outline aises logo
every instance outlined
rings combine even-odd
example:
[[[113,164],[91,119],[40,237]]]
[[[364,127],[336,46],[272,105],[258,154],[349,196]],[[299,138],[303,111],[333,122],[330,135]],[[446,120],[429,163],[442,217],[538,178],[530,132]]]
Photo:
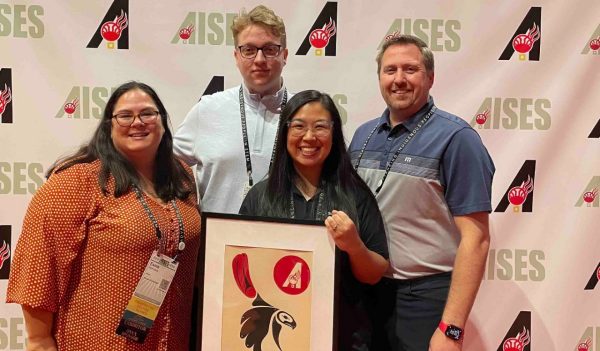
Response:
[[[532,7],[527,14],[507,44],[499,59],[500,60],[510,60],[516,50],[519,54],[519,60],[523,60],[527,59],[531,61],[539,61],[540,57],[540,41],[542,33],[541,16],[541,7]]]
[[[191,45],[221,45],[234,46],[234,41],[233,36],[230,28],[237,14],[235,13],[218,13],[212,12],[208,13],[202,12],[189,12],[179,26],[172,39],[170,44],[179,44],[179,43]]]
[[[103,115],[103,110],[110,95],[115,88],[101,87],[73,86],[66,99],[61,105],[54,118],[61,118],[65,117],[75,119],[91,119],[89,118],[101,119]]]
[[[530,351],[532,338],[531,335],[531,311],[521,311],[515,320],[497,349],[497,351]]]
[[[325,56],[336,56],[337,38],[337,2],[327,2],[319,15],[306,35],[302,43],[296,53],[296,55],[306,55],[312,46],[315,50],[315,55],[322,56],[324,49]]]
[[[600,187],[600,176],[594,176],[586,186],[583,191],[578,198],[577,203],[576,201],[575,207],[581,207],[585,204],[587,208],[588,207],[599,207],[600,203],[600,199],[598,195]]]
[[[496,129],[519,130],[549,130],[552,121],[549,111],[551,107],[551,103],[550,99],[516,98],[486,97],[478,109],[476,114],[472,119],[470,123],[473,127],[477,126],[480,129]]]
[[[582,50],[581,54],[589,54],[590,52],[594,55],[599,55],[600,53],[600,25],[598,25],[596,29],[592,34],[584,46],[583,50]]]
[[[11,69],[7,68],[2,68],[0,71],[0,123],[13,123],[13,109],[11,103],[13,99],[12,94],[12,78]]]
[[[545,255],[544,251],[540,250],[512,249],[490,249],[488,255],[488,259],[486,271],[482,279],[491,280],[497,280],[530,281],[539,282],[545,280],[545,268],[544,263],[545,259]]]
[[[499,203],[493,212],[505,212],[509,205],[512,204],[514,212],[532,212],[536,162],[535,160],[526,160],[521,168],[515,177]]]
[[[38,5],[18,5],[0,4],[0,37],[6,37],[11,36],[15,38],[42,38],[44,35],[44,24],[41,18],[44,13],[44,8]]]
[[[596,286],[597,285],[599,280],[600,280],[600,262],[596,267],[594,271],[593,270],[592,275],[590,279],[586,285],[584,289],[585,290],[593,290]]]
[[[600,351],[600,326],[592,327],[594,326],[588,326],[585,330],[580,338],[577,343],[573,351]],[[594,328],[596,334],[595,338],[596,342],[594,342]]]
[[[11,256],[11,225],[0,225],[0,280],[8,279],[10,270],[11,262],[10,258]]]
[[[452,52],[460,51],[461,43],[461,38],[458,31],[461,29],[461,23],[457,20],[432,19],[418,18],[396,18],[389,28],[384,38],[380,43],[378,47],[380,49],[386,39],[387,40],[391,37],[400,34],[413,35],[424,41],[432,51],[437,52],[441,51]]]
[[[87,45],[87,48],[98,48],[100,44],[104,39],[107,43],[107,48],[114,49],[116,41],[118,49],[129,49],[129,37],[128,0],[115,0],[109,9]]]

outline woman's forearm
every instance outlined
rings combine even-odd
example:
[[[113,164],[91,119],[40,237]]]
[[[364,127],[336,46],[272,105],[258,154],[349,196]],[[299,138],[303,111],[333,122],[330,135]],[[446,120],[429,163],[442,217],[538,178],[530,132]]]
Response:
[[[56,341],[52,335],[52,329],[54,317],[54,313],[41,309],[33,308],[23,305],[22,308],[25,321],[26,330],[28,335],[27,346],[27,351],[57,351]]]

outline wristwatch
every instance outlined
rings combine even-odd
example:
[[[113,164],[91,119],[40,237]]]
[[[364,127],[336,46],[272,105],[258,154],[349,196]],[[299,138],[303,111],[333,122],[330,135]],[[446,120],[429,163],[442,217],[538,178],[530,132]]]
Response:
[[[446,324],[445,322],[441,321],[440,322],[438,328],[448,337],[452,339],[457,341],[462,339],[464,333],[463,329],[451,324]]]

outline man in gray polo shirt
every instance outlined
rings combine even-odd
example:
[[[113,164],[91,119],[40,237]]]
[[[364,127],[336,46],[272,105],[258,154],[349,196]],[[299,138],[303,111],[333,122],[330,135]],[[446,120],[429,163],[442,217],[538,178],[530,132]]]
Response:
[[[384,43],[377,57],[380,90],[387,106],[382,116],[366,123],[357,129],[349,149],[354,165],[375,194],[385,222],[390,254],[390,266],[385,279],[372,290],[377,305],[372,307],[374,323],[373,350],[416,351],[462,351],[463,331],[479,287],[489,247],[488,215],[491,210],[491,185],[495,167],[478,134],[463,120],[436,107],[429,93],[434,81],[434,66],[433,53],[421,39],[406,35],[394,35]]]

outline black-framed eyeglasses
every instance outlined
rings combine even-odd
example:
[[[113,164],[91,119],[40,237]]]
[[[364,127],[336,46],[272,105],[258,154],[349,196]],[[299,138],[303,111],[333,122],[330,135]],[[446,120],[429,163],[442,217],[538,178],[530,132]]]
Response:
[[[140,121],[145,124],[152,124],[156,123],[157,119],[161,112],[153,110],[148,111],[143,111],[138,114],[134,114],[129,112],[124,112],[113,115],[112,117],[116,119],[117,123],[121,126],[128,127],[132,125],[136,117],[139,117]]]
[[[308,125],[302,121],[294,120],[287,122],[288,129],[291,135],[295,137],[302,137],[310,130],[312,134],[318,137],[326,137],[330,135],[333,127],[334,123],[333,121],[320,121],[316,122],[312,127]]]
[[[262,47],[258,47],[251,45],[242,45],[237,47],[242,57],[246,59],[253,59],[257,56],[259,49],[263,54],[268,59],[277,57],[280,54],[282,45],[272,44],[268,44]]]

